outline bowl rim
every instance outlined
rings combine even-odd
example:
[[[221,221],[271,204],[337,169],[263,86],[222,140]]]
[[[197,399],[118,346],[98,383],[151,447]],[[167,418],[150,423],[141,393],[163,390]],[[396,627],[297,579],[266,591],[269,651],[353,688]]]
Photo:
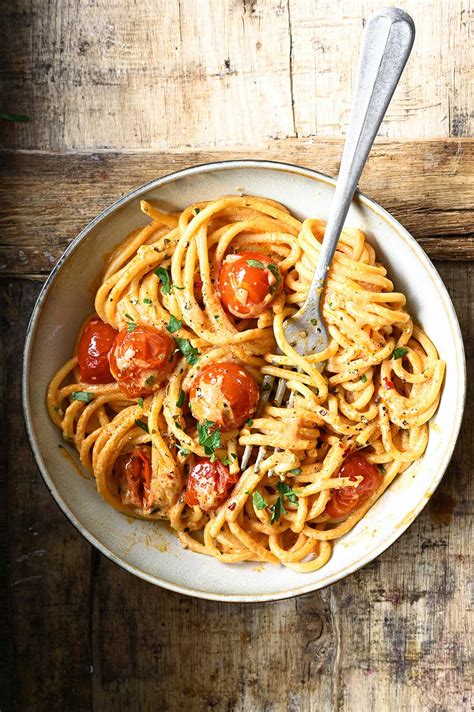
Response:
[[[449,443],[436,477],[430,484],[430,489],[403,520],[380,545],[340,571],[315,584],[310,583],[271,593],[241,594],[221,594],[176,584],[150,574],[118,556],[92,534],[65,502],[53,481],[43,460],[33,424],[30,402],[30,364],[36,333],[44,304],[59,272],[79,246],[94,228],[107,217],[132,201],[151,190],[184,177],[202,173],[238,168],[261,168],[300,175],[335,187],[336,179],[320,171],[280,161],[238,158],[198,164],[172,172],[136,187],[105,208],[83,228],[67,247],[48,276],[37,298],[27,328],[23,354],[22,383],[22,402],[26,429],[31,449],[43,480],[53,499],[66,517],[86,540],[117,565],[147,582],[178,593],[208,600],[239,603],[275,601],[289,598],[322,589],[348,576],[375,559],[390,547],[408,528],[424,508],[442,480],[453,453],[462,423],[466,397],[466,361],[462,335],[455,309],[446,287],[431,260],[415,239],[390,213],[361,191],[357,190],[354,197],[386,222],[412,249],[419,261],[423,263],[432,278],[449,315],[461,365],[458,375],[458,389],[460,400],[453,422]]]

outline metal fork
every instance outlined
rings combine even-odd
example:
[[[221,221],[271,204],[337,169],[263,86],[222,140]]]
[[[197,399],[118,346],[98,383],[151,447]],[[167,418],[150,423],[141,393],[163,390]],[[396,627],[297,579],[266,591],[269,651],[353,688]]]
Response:
[[[298,353],[305,356],[317,354],[325,350],[329,344],[329,335],[322,316],[321,297],[339,238],[361,174],[382,121],[409,56],[415,36],[415,28],[412,18],[403,10],[396,8],[385,8],[373,15],[366,24],[357,81],[341,163],[318,263],[305,302],[298,312],[287,320],[284,325],[285,337]],[[269,400],[274,380],[273,376],[265,376],[257,414],[261,414]],[[286,390],[286,380],[280,378],[273,401],[278,407],[283,401]],[[253,446],[246,446],[242,457],[241,471],[248,466]],[[267,449],[260,446],[255,465],[257,472]],[[319,365],[322,371],[325,365],[322,361]]]

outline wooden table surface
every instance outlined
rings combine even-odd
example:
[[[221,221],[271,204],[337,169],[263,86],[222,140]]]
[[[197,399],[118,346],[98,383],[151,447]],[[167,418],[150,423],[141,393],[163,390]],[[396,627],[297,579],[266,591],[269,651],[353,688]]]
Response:
[[[241,605],[206,602],[156,588],[123,571],[93,549],[67,521],[51,499],[36,468],[25,436],[20,395],[20,362],[26,326],[42,283],[71,238],[100,210],[133,187],[178,168],[215,159],[244,156],[278,159],[337,173],[362,27],[379,3],[371,1],[291,0],[135,0],[3,0],[1,77],[5,88],[1,110],[30,115],[29,123],[1,122],[0,249],[2,356],[2,477],[0,481],[0,547],[7,563],[0,571],[0,709],[115,712],[125,710],[310,711],[466,712],[472,708],[472,661],[467,637],[473,626],[469,601],[471,484],[473,445],[473,393],[468,394],[466,414],[454,457],[438,491],[410,529],[384,554],[356,574],[320,592],[272,604]],[[402,3],[418,24],[415,48],[362,179],[361,188],[401,220],[435,262],[457,309],[471,369],[473,353],[473,267],[474,143],[472,139],[472,54],[470,0],[411,0]]]

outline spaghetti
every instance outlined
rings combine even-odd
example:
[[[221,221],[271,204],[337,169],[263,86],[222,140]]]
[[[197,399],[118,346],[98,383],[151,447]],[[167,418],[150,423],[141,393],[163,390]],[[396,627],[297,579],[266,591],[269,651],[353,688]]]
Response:
[[[325,223],[315,219],[298,220],[283,206],[266,198],[229,196],[213,201],[197,203],[176,214],[165,213],[144,200],[140,206],[151,222],[130,234],[109,257],[95,301],[96,314],[82,326],[74,356],[56,373],[48,388],[47,401],[50,417],[77,449],[82,465],[94,476],[98,492],[116,510],[149,520],[167,519],[185,547],[228,563],[247,561],[281,563],[300,572],[322,567],[331,557],[332,544],[359,521],[399,473],[422,456],[429,438],[428,422],[438,406],[445,367],[428,337],[414,323],[405,309],[405,296],[396,291],[362,231],[353,228],[343,230],[323,296],[323,313],[331,341],[325,352],[303,358],[286,339],[283,324],[305,300],[321,247]],[[288,404],[276,407],[271,398],[260,413],[258,401],[264,375],[287,380]],[[242,472],[239,465],[245,445],[255,446],[249,466]],[[266,453],[258,469],[254,467],[255,453],[263,445]],[[327,360],[323,373],[317,365]]]

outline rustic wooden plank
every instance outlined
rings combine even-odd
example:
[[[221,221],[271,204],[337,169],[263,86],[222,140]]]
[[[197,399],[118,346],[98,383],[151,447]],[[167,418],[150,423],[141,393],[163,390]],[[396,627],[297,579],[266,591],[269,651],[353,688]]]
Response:
[[[94,627],[97,631],[96,654],[100,664],[94,668],[94,707],[102,712],[125,712],[131,709],[154,709],[152,701],[159,701],[160,709],[172,711],[185,710],[196,712],[207,710],[239,712],[257,710],[281,712],[305,710],[331,710],[334,693],[334,680],[332,673],[337,661],[337,637],[328,596],[324,593],[272,604],[247,605],[214,603],[170,593],[131,577],[101,557],[97,578]]]
[[[0,275],[47,275],[69,242],[85,224],[104,208],[134,187],[153,178],[190,165],[211,161],[245,157],[274,159],[317,168],[330,174],[337,173],[342,142],[328,139],[311,143],[288,141],[250,152],[181,152],[157,154],[153,152],[48,154],[32,152],[4,152],[0,175],[0,229],[2,233],[0,244]],[[361,188],[395,215],[412,233],[433,259],[463,260],[474,258],[473,222],[474,184],[472,177],[474,166],[474,140],[407,142],[377,142],[362,178]]]
[[[91,705],[90,588],[91,548],[60,512],[50,496],[35,466],[25,433],[22,414],[19,361],[29,316],[41,286],[33,282],[19,281],[9,285],[3,281],[0,285],[0,311],[2,315],[2,339],[5,351],[2,402],[6,425],[1,439],[5,446],[6,471],[8,475],[6,497],[2,497],[0,504],[3,514],[7,509],[9,554],[7,573],[10,635],[13,642],[14,659],[10,658],[10,679],[16,710],[48,711],[53,707],[59,710],[90,711]],[[5,700],[0,700],[0,707],[7,712],[10,708]]]
[[[9,624],[9,580],[7,564],[9,557],[8,524],[7,495],[7,463],[6,448],[2,446],[6,441],[6,407],[0,407],[0,461],[0,560],[1,564],[0,569],[0,709],[10,710],[13,704],[14,680],[12,674],[13,644],[13,636]],[[0,364],[4,364],[6,356],[5,351],[5,321],[0,319]],[[0,366],[0,403],[5,403],[6,387],[6,373],[4,368]]]
[[[392,101],[379,134],[388,138],[423,138],[473,135],[472,95],[466,78],[472,70],[472,42],[470,34],[470,3],[456,0],[443,0],[437,3],[430,0],[404,0],[402,8],[412,15],[416,26],[416,38],[410,59]],[[302,137],[310,135],[337,137],[345,131],[355,79],[363,25],[368,17],[383,6],[379,0],[367,0],[362,3],[351,0],[307,2],[289,0],[292,41],[292,80],[295,116],[295,135]]]
[[[171,149],[188,147],[213,148],[261,144],[270,138],[339,136],[344,131],[353,87],[363,25],[372,12],[380,7],[379,0],[342,0],[335,5],[331,0],[226,0],[137,1],[131,13],[129,4],[121,1],[39,0],[2,1],[1,75],[9,110],[28,113],[32,120],[28,125],[1,124],[0,146],[56,150],[68,148],[140,148]],[[470,0],[405,0],[403,7],[414,16],[418,31],[413,54],[382,128],[382,135],[392,138],[421,138],[471,135],[473,126],[472,93],[466,77],[471,70]]]

